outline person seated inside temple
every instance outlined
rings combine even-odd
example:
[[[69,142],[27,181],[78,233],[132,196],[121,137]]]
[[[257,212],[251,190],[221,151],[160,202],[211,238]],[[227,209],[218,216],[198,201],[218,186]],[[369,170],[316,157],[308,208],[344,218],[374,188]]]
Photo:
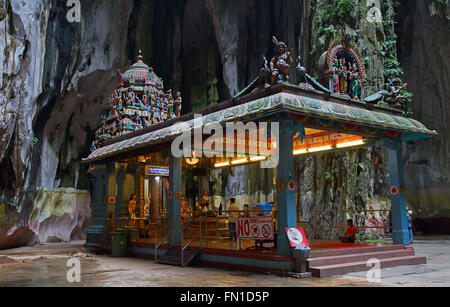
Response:
[[[250,214],[249,204],[244,204],[244,209],[241,215],[242,218],[249,218],[251,217]]]
[[[129,217],[130,225],[133,229],[135,227],[136,217],[136,204],[137,206],[136,200],[137,196],[134,194],[133,193],[130,197],[129,206],[128,205]]]
[[[202,211],[202,205],[200,203],[196,202],[195,209],[196,207],[196,212],[199,213],[203,212]]]
[[[354,243],[356,239],[357,227],[353,225],[353,221],[354,220],[350,219],[348,220],[347,221],[347,227],[344,236],[339,237],[339,240],[343,243]]]

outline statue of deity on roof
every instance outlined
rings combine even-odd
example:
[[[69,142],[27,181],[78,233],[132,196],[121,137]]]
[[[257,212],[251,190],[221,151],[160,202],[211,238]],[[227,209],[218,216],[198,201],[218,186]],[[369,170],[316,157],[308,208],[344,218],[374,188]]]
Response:
[[[352,46],[350,36],[347,35],[332,42],[329,48],[320,58],[318,66],[320,82],[328,85],[330,91],[336,95],[337,95],[347,98],[360,100],[364,92],[363,86],[366,80],[365,67],[358,52]]]
[[[291,66],[293,63],[292,55],[294,50],[292,48],[288,53],[287,49],[287,45],[283,42],[279,42],[274,36],[272,40],[275,45],[275,53],[274,57],[270,60],[270,68],[272,75],[271,83],[273,84],[285,82],[289,82],[289,75]]]
[[[382,105],[386,105],[403,111],[405,115],[410,115],[409,108],[410,99],[414,96],[406,90],[408,84],[403,82],[398,76],[390,80],[386,90],[382,90],[377,93],[365,98],[364,102],[368,103]]]
[[[108,100],[108,105],[107,114],[101,117],[102,123],[101,127],[96,132],[96,137],[90,149],[95,150],[99,148],[107,141],[117,136],[124,135],[150,126],[169,119],[180,116],[181,112],[181,93],[177,92],[176,100],[174,100],[171,91],[164,93],[163,80],[157,76],[152,68],[147,65],[142,61],[143,57],[140,50],[137,62],[121,75],[121,80],[119,85]]]

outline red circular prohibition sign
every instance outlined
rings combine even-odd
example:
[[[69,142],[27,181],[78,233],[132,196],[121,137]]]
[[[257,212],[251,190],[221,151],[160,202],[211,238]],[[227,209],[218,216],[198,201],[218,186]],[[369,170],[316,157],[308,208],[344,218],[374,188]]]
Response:
[[[399,191],[399,189],[395,186],[394,185],[391,189],[391,194],[393,195],[397,195]]]
[[[290,182],[289,180],[288,187],[290,191],[294,191],[296,186],[295,183],[294,179],[293,181],[292,179]]]
[[[263,225],[262,229],[262,233],[265,238],[268,238],[269,237],[271,232],[270,227],[268,224],[264,224],[266,225]]]

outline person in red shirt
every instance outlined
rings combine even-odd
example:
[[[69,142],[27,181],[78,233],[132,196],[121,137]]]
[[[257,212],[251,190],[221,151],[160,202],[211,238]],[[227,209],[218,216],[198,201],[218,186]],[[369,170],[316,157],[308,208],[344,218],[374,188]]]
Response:
[[[339,240],[343,243],[354,243],[356,239],[357,227],[353,225],[353,221],[354,220],[351,219],[347,220],[347,225],[348,227],[346,229],[345,235],[341,237],[339,237]]]

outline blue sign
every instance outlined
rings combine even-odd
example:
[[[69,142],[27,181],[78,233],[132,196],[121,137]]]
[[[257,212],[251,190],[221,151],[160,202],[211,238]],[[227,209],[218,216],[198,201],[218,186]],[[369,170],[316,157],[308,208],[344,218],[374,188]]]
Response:
[[[151,176],[169,176],[169,167],[150,166],[148,166],[146,170],[146,175]]]

